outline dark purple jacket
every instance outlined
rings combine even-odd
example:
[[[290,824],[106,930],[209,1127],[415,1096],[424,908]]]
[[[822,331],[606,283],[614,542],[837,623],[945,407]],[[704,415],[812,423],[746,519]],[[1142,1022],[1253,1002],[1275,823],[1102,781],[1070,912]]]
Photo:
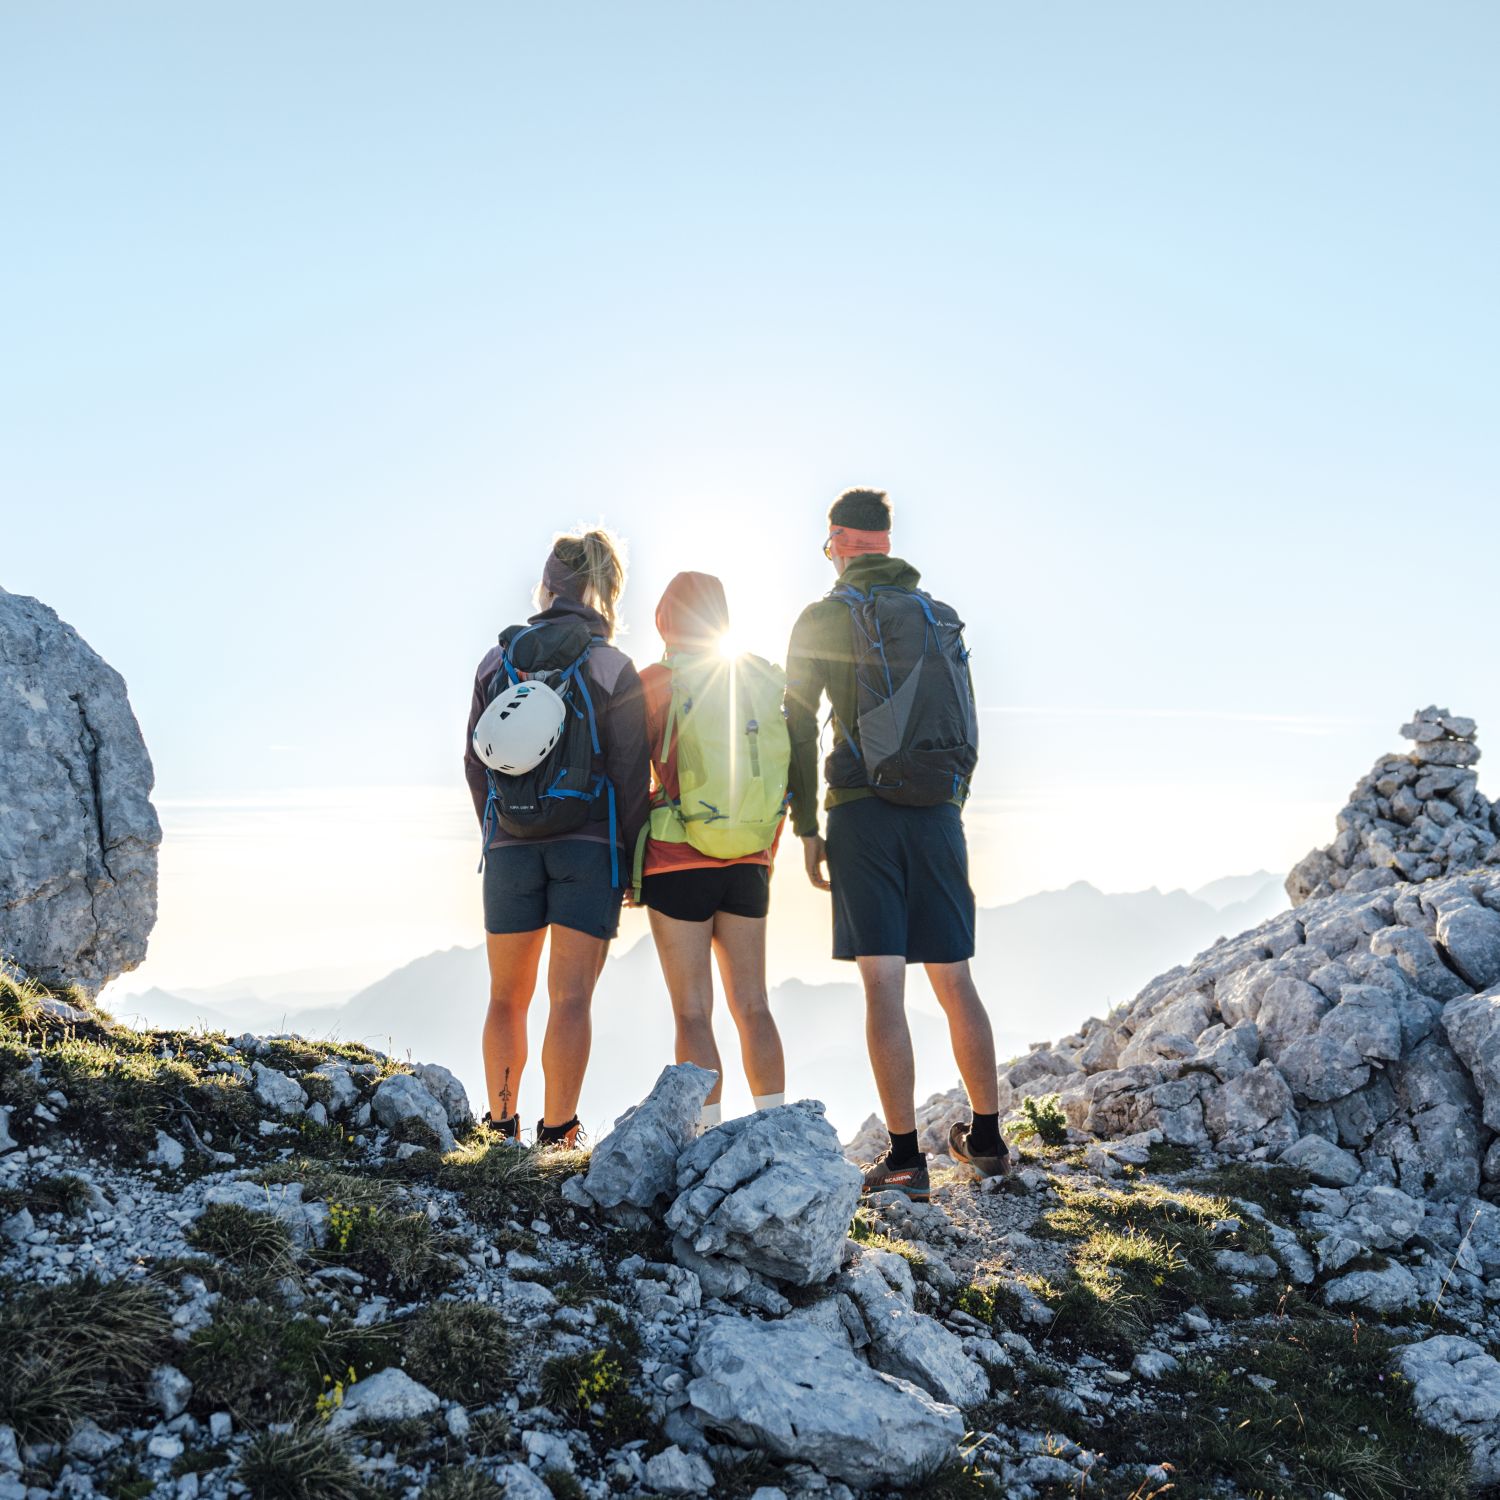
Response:
[[[567,599],[557,599],[549,609],[530,618],[529,625],[578,617],[587,623],[597,639],[587,659],[587,673],[603,757],[603,771],[614,786],[619,836],[623,853],[630,855],[647,818],[650,789],[650,764],[643,694],[639,676],[629,657],[607,641],[604,618],[589,606]],[[487,702],[487,689],[502,660],[502,651],[497,643],[482,659],[476,674],[464,750],[465,774],[482,827],[487,788],[485,768],[473,751],[473,732]],[[608,821],[591,821],[576,832],[555,837],[608,843]],[[517,839],[496,827],[487,847],[548,841]]]

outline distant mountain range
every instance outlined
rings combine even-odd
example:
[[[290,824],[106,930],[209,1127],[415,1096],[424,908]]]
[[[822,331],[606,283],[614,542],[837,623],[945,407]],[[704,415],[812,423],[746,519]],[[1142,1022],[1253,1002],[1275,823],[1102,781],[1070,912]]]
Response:
[[[1262,872],[1215,881],[1199,890],[1105,894],[1085,882],[979,912],[976,977],[994,1021],[1002,1057],[1024,1049],[1031,1041],[1056,1037],[1132,996],[1156,974],[1190,959],[1217,939],[1256,925],[1286,905],[1279,875]],[[444,1063],[460,1075],[481,1112],[484,1086],[478,1036],[489,982],[483,949],[454,947],[415,959],[341,1002],[313,985],[289,983],[280,995],[273,980],[244,981],[171,995],[157,988],[114,1003],[114,1014],[133,1024],[228,1031],[287,1031],[360,1040],[397,1055]],[[642,1095],[673,1053],[670,1007],[651,943],[645,939],[609,959],[596,996],[593,1059],[581,1109],[586,1125],[598,1131]],[[823,1098],[834,1122],[847,1136],[876,1105],[864,1049],[862,1000],[856,983],[808,984],[794,980],[775,986],[771,997],[787,1053],[789,1094]],[[920,972],[913,972],[910,1009],[920,1095],[951,1086],[955,1076],[943,1020]],[[723,1012],[718,1032],[726,1063],[726,1110],[749,1108],[732,1026]],[[533,1059],[538,1059],[547,1003],[540,994],[532,1011]],[[522,1107],[534,1108],[541,1091],[528,1078]]]

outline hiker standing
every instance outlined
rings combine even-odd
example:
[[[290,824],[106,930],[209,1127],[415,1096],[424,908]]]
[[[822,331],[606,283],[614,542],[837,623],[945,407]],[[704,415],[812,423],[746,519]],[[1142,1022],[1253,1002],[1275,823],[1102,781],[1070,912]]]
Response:
[[[537,1131],[538,1145],[572,1148],[578,1141],[577,1105],[591,1047],[591,999],[617,925],[628,874],[626,856],[645,820],[650,784],[640,680],[628,657],[611,644],[626,571],[618,545],[605,530],[558,536],[544,566],[537,601],[541,612],[505,631],[477,668],[465,750],[465,772],[483,832],[484,910],[491,993],[482,1044],[492,1125],[510,1140],[520,1142],[519,1091],[528,1052],[527,1019],[545,939],[552,936],[547,981],[550,1008],[543,1046],[544,1110]]]
[[[919,590],[919,571],[890,553],[891,507],[884,491],[851,488],[833,503],[824,551],[840,577],[828,596],[802,611],[788,649],[786,710],[792,748],[790,787],[794,831],[803,839],[807,874],[816,888],[833,891],[833,957],[857,963],[865,991],[867,1047],[891,1143],[865,1175],[865,1191],[896,1190],[922,1202],[930,1195],[929,1173],[916,1135],[914,1058],[904,998],[906,965],[922,963],[948,1022],[954,1054],[970,1100],[973,1120],[950,1131],[948,1152],[986,1177],[1006,1171],[1008,1154],[1000,1135],[993,1031],[970,974],[976,918],[961,812],[977,756],[977,720],[961,622],[953,610]],[[827,838],[820,837],[817,800],[818,711],[825,693],[833,711],[833,748],[826,761]]]
[[[639,898],[645,906],[674,1011],[676,1062],[692,1062],[720,1074],[702,1111],[700,1128],[709,1129],[721,1121],[722,1065],[712,1027],[713,963],[716,959],[757,1110],[784,1103],[784,1058],[766,987],[766,932],[772,857],[784,816],[789,743],[782,710],[785,675],[756,656],[727,659],[720,647],[730,624],[723,584],[713,575],[684,571],[670,582],[655,612],[666,659],[641,672],[655,787],[650,818],[640,837],[636,875]]]

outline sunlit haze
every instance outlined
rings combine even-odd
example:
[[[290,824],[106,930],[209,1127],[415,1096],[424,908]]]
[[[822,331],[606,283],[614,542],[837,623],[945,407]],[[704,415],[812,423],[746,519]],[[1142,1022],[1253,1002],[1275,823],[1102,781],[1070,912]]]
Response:
[[[640,664],[656,659],[655,601],[681,568],[721,575],[737,646],[781,661],[797,610],[829,588],[827,504],[851,483],[887,487],[896,505],[895,547],[966,620],[982,714],[981,766],[968,819],[982,904],[1085,880],[1109,891],[1186,887],[1253,870],[1281,871],[1331,832],[1335,809],[1412,709],[1436,700],[1500,738],[1500,672],[1468,565],[1495,551],[1500,233],[1494,76],[1500,13],[1490,5],[896,5],[192,5],[9,7],[0,23],[0,128],[11,145],[0,256],[0,585],[48,602],[124,675],[156,765],[164,829],[160,916],[147,964],[116,992],[308,971],[307,989],[346,993],[424,952],[481,942],[478,834],[458,762],[474,667],[500,629],[524,616],[555,530],[605,521],[631,548],[622,644]],[[828,914],[791,849],[774,880],[772,977],[850,978],[828,959]]]

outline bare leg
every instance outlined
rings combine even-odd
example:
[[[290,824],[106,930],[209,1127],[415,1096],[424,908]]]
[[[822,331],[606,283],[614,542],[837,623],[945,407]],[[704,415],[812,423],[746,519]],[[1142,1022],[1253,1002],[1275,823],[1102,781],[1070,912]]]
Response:
[[[947,1018],[954,1055],[974,1112],[981,1114],[996,1113],[998,1106],[995,1048],[992,1027],[972,979],[969,961],[946,964],[928,964],[926,970],[934,992]]]
[[[743,917],[721,912],[713,918],[713,945],[729,1008],[740,1037],[743,1064],[753,1096],[777,1095],[785,1091],[785,1069],[781,1039],[769,1006],[765,972],[767,918]]]
[[[575,1116],[591,1048],[591,1007],[593,994],[610,942],[554,923],[552,927],[548,979],[550,1007],[542,1054],[545,1087],[543,1124],[564,1125]]]
[[[723,1069],[712,1028],[713,991],[711,957],[714,921],[691,922],[671,917],[651,908],[648,917],[673,1008],[675,1027],[675,1059],[678,1063],[689,1062],[714,1071],[718,1076],[705,1102],[712,1105],[722,1098]]]
[[[911,1039],[904,1006],[905,960],[899,956],[859,956],[857,963],[865,990],[867,1009],[866,1029],[868,1049],[887,1129],[894,1135],[915,1130],[915,1065]]]
[[[527,1016],[536,984],[538,968],[546,932],[542,929],[518,934],[485,934],[490,976],[490,998],[482,1039],[489,1109],[496,1121],[517,1112],[522,1073],[528,1058]]]

